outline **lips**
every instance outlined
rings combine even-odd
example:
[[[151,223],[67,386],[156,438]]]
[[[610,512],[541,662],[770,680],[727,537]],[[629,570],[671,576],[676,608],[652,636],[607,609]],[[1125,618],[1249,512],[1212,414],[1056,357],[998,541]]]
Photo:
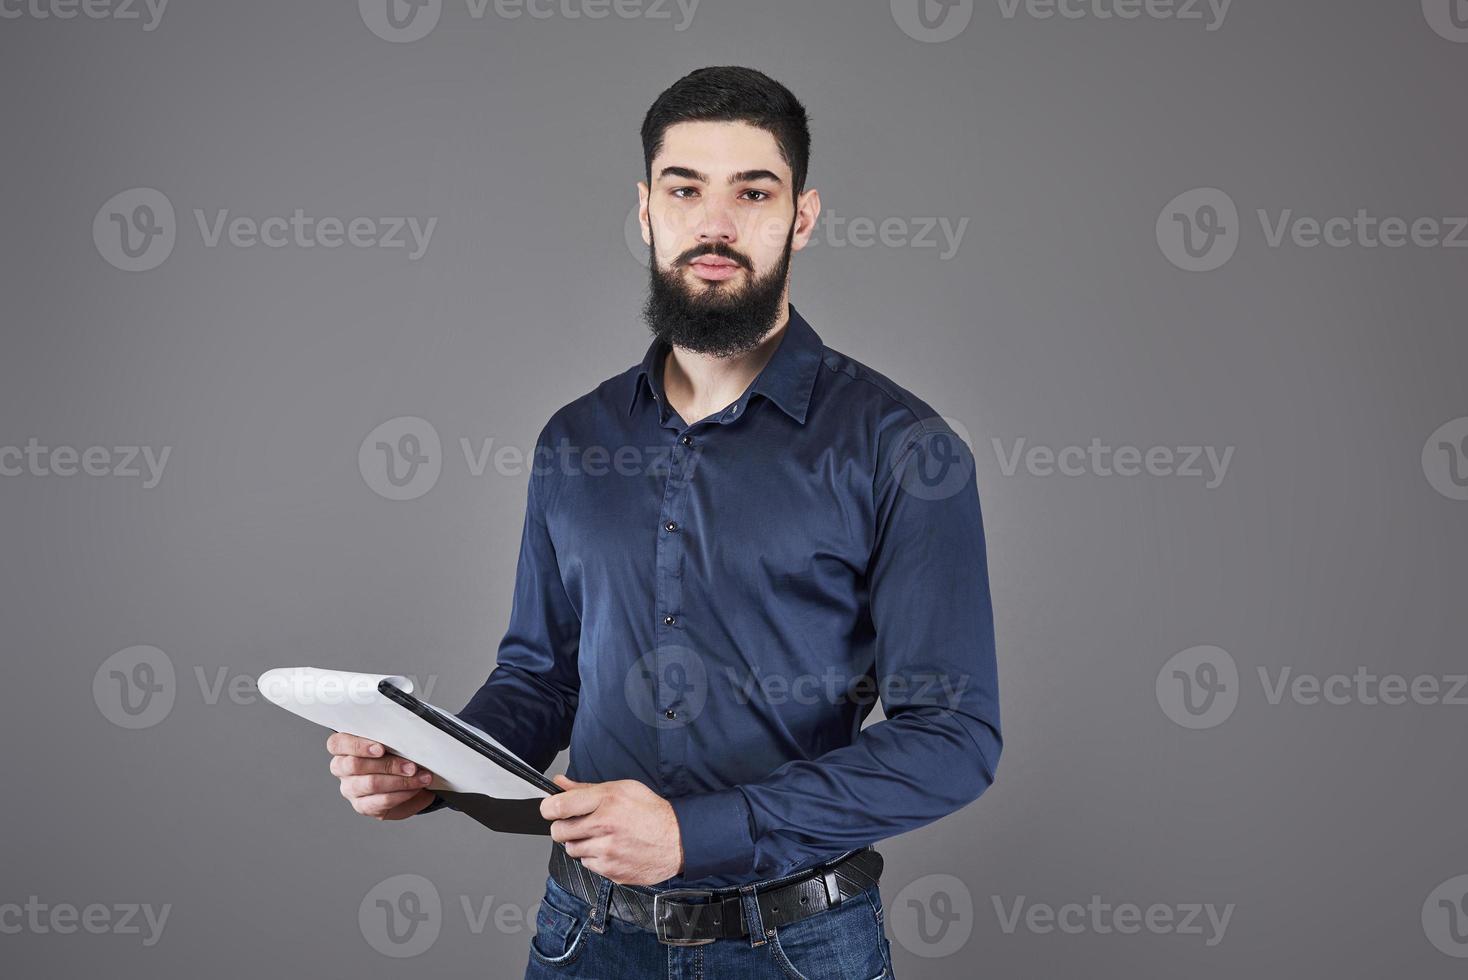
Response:
[[[716,256],[702,256],[690,262],[690,267],[695,275],[706,280],[716,281],[728,279],[735,275],[740,268],[739,264],[731,260]]]

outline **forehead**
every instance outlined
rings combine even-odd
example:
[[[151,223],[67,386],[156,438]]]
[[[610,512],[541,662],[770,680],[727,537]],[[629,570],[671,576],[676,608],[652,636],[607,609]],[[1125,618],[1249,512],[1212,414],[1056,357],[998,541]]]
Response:
[[[665,131],[661,148],[652,161],[652,174],[655,181],[662,167],[675,166],[691,168],[716,177],[727,174],[756,169],[770,170],[788,181],[790,177],[790,169],[783,157],[773,133],[741,121],[696,121],[675,124]]]

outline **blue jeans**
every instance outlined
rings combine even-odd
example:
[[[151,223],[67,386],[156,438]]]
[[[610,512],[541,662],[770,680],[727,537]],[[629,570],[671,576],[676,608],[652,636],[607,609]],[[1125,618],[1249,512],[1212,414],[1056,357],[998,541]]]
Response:
[[[722,980],[883,980],[893,977],[889,943],[884,932],[884,913],[877,885],[831,908],[776,930],[757,946],[748,938],[718,940],[698,946],[673,946],[660,943],[654,934],[612,917],[600,933],[589,925],[590,906],[548,878],[531,940],[525,980],[571,977],[601,980]]]

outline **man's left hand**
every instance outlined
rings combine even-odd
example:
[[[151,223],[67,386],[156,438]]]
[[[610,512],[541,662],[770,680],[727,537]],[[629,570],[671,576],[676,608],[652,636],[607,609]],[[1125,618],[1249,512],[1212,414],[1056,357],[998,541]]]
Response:
[[[680,832],[675,813],[669,802],[637,780],[618,780],[600,783],[581,783],[559,774],[552,779],[566,791],[549,796],[540,805],[541,816],[552,821],[550,832],[552,839],[563,843],[569,856],[579,859],[586,868],[619,884],[653,885],[664,881],[681,871],[683,860]]]

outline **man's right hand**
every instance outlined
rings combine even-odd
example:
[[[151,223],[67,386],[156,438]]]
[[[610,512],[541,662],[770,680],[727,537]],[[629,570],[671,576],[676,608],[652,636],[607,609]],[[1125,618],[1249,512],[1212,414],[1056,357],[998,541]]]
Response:
[[[391,753],[380,743],[337,731],[329,737],[326,744],[332,755],[330,770],[340,781],[340,791],[358,813],[382,820],[401,820],[418,813],[434,801],[436,795],[426,787],[432,778],[431,773],[411,761]]]

